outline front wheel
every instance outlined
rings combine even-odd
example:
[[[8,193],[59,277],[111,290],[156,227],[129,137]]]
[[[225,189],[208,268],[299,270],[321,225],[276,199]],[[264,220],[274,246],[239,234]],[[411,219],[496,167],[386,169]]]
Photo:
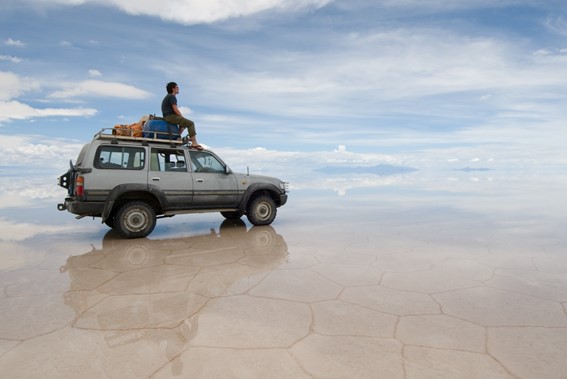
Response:
[[[255,197],[248,203],[247,210],[247,217],[250,222],[254,225],[268,225],[272,223],[276,216],[277,209],[276,205],[274,201],[270,196],[266,195],[261,195],[256,197]]]
[[[124,205],[119,209],[114,218],[114,228],[123,238],[138,238],[145,237],[152,232],[156,224],[156,215],[154,209],[145,202],[137,201],[132,201]]]

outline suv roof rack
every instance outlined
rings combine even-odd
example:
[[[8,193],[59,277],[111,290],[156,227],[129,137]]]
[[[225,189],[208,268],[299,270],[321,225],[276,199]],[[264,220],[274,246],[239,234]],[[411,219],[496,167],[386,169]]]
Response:
[[[117,129],[113,128],[102,128],[99,132],[94,135],[93,139],[125,140],[129,141],[150,142],[171,144],[182,145],[187,143],[183,140],[177,139],[172,139],[169,132],[162,132],[154,131],[150,132],[154,137],[142,137],[134,136],[134,132],[139,133],[142,131],[136,131],[129,129],[120,129],[120,133],[123,133],[127,135],[117,135]]]

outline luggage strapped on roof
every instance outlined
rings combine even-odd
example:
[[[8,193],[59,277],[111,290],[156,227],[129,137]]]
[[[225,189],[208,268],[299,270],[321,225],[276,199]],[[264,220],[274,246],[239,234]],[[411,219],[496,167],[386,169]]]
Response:
[[[129,135],[121,135],[115,134],[115,128],[102,128],[99,132],[94,135],[93,139],[123,140],[132,141],[148,142],[165,143],[173,144],[178,145],[186,144],[188,142],[184,139],[169,139],[171,134],[169,132],[165,132],[153,131],[152,133],[154,137],[143,137],[134,136],[133,134]]]

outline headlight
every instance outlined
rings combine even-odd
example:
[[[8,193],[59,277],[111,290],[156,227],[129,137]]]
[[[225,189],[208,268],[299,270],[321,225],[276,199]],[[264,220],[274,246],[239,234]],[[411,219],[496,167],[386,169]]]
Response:
[[[279,183],[280,188],[286,192],[290,191],[289,190],[289,183],[287,182],[280,182],[280,185]]]

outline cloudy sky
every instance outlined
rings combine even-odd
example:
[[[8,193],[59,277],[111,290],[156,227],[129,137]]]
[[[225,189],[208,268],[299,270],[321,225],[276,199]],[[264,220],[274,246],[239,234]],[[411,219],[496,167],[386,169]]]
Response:
[[[563,0],[136,0],[2,0],[0,9],[0,149],[5,152],[0,159],[0,176],[19,161],[42,160],[46,165],[75,157],[79,147],[101,128],[134,122],[146,114],[159,114],[166,82],[177,81],[181,90],[178,100],[184,114],[196,122],[199,141],[236,157],[245,150],[251,159],[263,156],[292,164],[327,165],[331,162],[354,164],[390,163],[420,168],[437,167],[536,168],[567,165],[567,3]]]

